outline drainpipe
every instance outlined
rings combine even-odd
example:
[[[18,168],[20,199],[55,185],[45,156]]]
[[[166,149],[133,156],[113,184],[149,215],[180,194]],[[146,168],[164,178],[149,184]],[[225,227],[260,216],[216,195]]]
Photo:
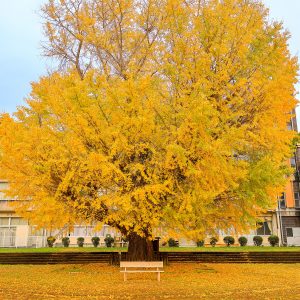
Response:
[[[280,207],[280,199],[278,199],[277,204],[278,208],[277,206],[277,221],[279,226],[280,236],[279,235],[280,239],[280,245],[283,246],[283,232],[282,219]]]
[[[298,167],[299,162],[298,159],[298,151],[299,153],[298,149],[300,149],[300,145],[298,142],[296,145],[296,149],[294,153],[295,161],[295,167],[296,175],[294,179],[298,184],[299,192],[300,190],[300,171]],[[295,192],[294,190],[294,186],[293,189],[294,193]],[[295,207],[295,203],[294,201],[294,205]],[[295,199],[294,200],[295,202]]]

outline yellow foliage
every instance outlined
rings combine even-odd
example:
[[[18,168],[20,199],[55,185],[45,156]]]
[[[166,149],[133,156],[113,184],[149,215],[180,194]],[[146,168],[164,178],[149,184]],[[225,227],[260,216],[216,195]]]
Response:
[[[287,47],[288,35],[279,23],[269,23],[267,10],[257,1],[228,0],[192,1],[168,0],[162,1],[94,0],[90,1],[52,0],[42,8],[46,21],[44,29],[49,42],[45,45],[45,55],[56,57],[66,69],[42,78],[32,85],[32,91],[26,106],[19,108],[14,116],[2,115],[0,131],[1,154],[0,177],[8,179],[10,183],[9,195],[25,200],[20,211],[38,224],[57,227],[80,220],[103,222],[116,227],[124,234],[135,232],[150,239],[158,228],[164,228],[163,235],[169,232],[194,238],[214,233],[215,229],[226,229],[233,226],[239,230],[254,224],[257,215],[272,204],[274,192],[284,185],[287,171],[284,167],[293,133],[285,129],[295,105],[294,88],[298,67],[296,59],[290,55]]]

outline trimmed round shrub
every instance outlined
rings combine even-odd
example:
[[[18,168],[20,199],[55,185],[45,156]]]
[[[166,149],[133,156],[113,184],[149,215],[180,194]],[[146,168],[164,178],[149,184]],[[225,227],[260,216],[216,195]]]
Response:
[[[246,237],[242,236],[240,237],[239,237],[238,241],[241,247],[242,246],[246,246],[248,241]]]
[[[79,247],[83,247],[84,243],[84,238],[82,237],[78,237],[77,240],[77,244]]]
[[[112,245],[114,242],[114,238],[109,234],[107,234],[104,240],[107,247],[112,247]]]
[[[64,247],[69,247],[70,241],[69,237],[64,237],[63,239],[62,237],[62,242]]]
[[[171,247],[179,247],[179,242],[174,239],[175,238],[170,238],[168,241],[168,246]]]
[[[53,247],[54,244],[56,240],[56,238],[52,236],[48,236],[50,237],[47,237],[47,243],[49,247]]]
[[[210,240],[210,244],[212,247],[216,247],[215,246],[218,241],[218,238],[216,237],[211,237]]]
[[[273,247],[279,244],[279,237],[276,235],[272,235],[268,237],[268,240],[271,246]]]
[[[254,245],[257,246],[261,246],[263,241],[263,238],[260,236],[254,236],[253,239]]]
[[[223,239],[224,242],[227,246],[228,248],[231,244],[232,246],[235,242],[235,241],[234,237],[230,236],[225,236]]]
[[[205,243],[204,240],[199,240],[196,242],[197,246],[198,247],[203,247]]]
[[[91,241],[92,241],[94,247],[97,247],[98,246],[100,242],[100,238],[98,237],[92,237]]]

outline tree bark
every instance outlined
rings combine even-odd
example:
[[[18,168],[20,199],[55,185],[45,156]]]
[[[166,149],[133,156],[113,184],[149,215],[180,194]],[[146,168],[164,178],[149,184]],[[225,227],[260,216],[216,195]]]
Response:
[[[130,233],[128,236],[128,240],[129,244],[128,248],[127,259],[130,261],[150,261],[154,259],[154,255],[153,246],[152,240],[146,237],[140,237],[138,234],[134,233]]]

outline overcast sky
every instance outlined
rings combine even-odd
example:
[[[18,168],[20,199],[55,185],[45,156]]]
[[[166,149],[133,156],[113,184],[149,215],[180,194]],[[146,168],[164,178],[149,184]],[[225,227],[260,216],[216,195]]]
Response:
[[[14,112],[17,106],[22,104],[24,97],[30,93],[30,82],[38,80],[39,76],[46,74],[46,62],[41,56],[40,41],[43,39],[41,29],[41,20],[38,14],[39,8],[47,0],[1,0],[0,17],[0,39],[1,43],[0,52],[0,112]],[[299,15],[300,9],[300,0],[264,0],[264,2],[270,9],[271,18],[283,21],[286,28],[291,32],[290,49],[293,54],[299,56],[300,50],[300,19]],[[296,89],[300,91],[299,84]]]

